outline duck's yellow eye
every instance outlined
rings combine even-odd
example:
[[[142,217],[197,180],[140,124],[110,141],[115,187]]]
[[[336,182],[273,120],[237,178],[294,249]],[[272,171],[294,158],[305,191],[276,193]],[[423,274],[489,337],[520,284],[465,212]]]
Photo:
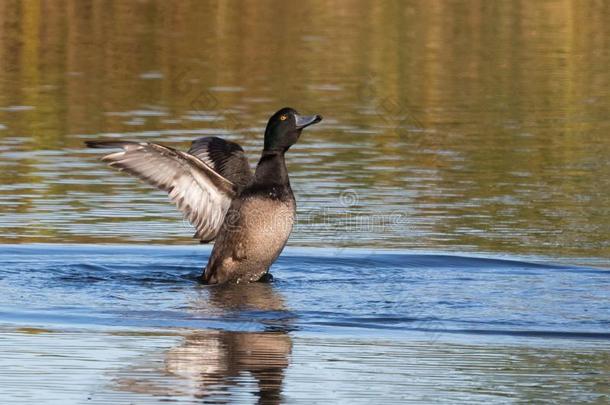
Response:
[[[281,117],[280,115],[280,120],[283,121],[284,121],[288,118],[287,117],[286,115],[282,115]]]

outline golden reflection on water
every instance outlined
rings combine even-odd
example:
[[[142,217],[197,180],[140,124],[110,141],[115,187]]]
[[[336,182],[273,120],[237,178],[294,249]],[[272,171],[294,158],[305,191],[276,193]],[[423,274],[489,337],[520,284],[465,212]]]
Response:
[[[94,153],[82,150],[83,139],[105,136],[155,140],[185,147],[190,138],[218,133],[245,144],[254,162],[265,120],[276,108],[287,105],[326,116],[323,125],[307,132],[288,158],[302,217],[309,219],[290,239],[293,245],[411,247],[605,257],[609,256],[610,124],[610,73],[610,4],[596,1],[500,2],[474,1],[311,1],[306,2],[206,1],[163,2],[0,1],[0,242],[141,242],[190,243],[190,233],[161,195],[103,168]],[[381,215],[382,226],[364,228],[339,219],[345,214],[366,217]],[[340,199],[344,190],[352,190],[359,197],[347,208]],[[384,223],[389,215],[400,215],[400,222]]]

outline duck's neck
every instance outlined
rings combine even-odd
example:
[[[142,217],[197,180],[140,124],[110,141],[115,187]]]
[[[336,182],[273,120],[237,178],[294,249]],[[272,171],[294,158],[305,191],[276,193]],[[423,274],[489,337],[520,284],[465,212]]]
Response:
[[[254,179],[254,183],[259,184],[289,185],[289,179],[283,151],[263,151],[262,155],[256,168]]]

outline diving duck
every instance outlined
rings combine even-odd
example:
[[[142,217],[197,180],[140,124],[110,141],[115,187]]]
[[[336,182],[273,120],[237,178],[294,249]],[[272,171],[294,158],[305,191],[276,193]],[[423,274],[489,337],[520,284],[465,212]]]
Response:
[[[262,155],[253,174],[243,149],[239,144],[216,137],[205,137],[194,140],[188,153],[155,143],[114,140],[87,141],[86,146],[94,148],[122,148],[122,151],[106,155],[102,159],[112,167],[130,174],[157,188],[167,192],[171,200],[196,229],[195,237],[204,242],[215,241],[210,257],[201,277],[201,281],[208,284],[233,283],[244,283],[270,280],[269,268],[281,253],[292,230],[296,211],[296,203],[290,184],[284,156],[287,150],[297,142],[303,129],[322,120],[320,115],[303,116],[291,108],[283,108],[271,116],[266,127]]]

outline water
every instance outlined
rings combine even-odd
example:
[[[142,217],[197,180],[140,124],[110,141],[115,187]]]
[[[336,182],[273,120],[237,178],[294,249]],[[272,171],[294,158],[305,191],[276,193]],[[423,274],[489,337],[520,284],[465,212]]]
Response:
[[[604,2],[549,1],[532,3],[395,1],[312,2],[276,2],[185,1],[175,4],[161,1],[78,3],[0,1],[0,244],[0,398],[11,403],[300,402],[610,402],[608,388],[610,229],[610,73],[610,6]],[[325,116],[323,123],[307,129],[287,158],[298,205],[298,220],[287,250],[274,267],[276,283],[234,289],[204,288],[194,282],[210,250],[192,240],[193,231],[162,193],[101,165],[100,151],[83,149],[83,141],[103,137],[154,141],[185,149],[198,136],[219,135],[243,144],[254,164],[261,147],[264,124],[271,113],[286,105]]]
[[[0,357],[0,380],[4,395],[30,403],[43,398],[46,403],[67,401],[101,403],[154,403],[169,400],[187,403],[234,401],[291,402],[301,400],[401,403],[437,400],[470,403],[513,400],[607,401],[607,380],[610,373],[608,270],[486,258],[357,250],[289,249],[274,266],[275,283],[228,287],[200,286],[194,281],[210,249],[197,247],[54,245],[5,245],[1,251],[0,337],[4,347],[19,347]]]
[[[99,165],[100,151],[83,149],[83,141],[100,137],[154,140],[185,149],[194,137],[217,134],[244,144],[254,164],[261,147],[263,127],[270,114],[284,105],[325,116],[324,123],[308,129],[287,159],[299,203],[300,222],[290,242],[293,246],[329,246],[444,249],[459,252],[502,252],[596,259],[610,257],[610,159],[610,93],[610,41],[608,4],[553,1],[532,5],[469,3],[389,2],[385,6],[371,0],[329,7],[323,2],[284,2],[278,7],[194,1],[175,6],[151,1],[128,4],[66,6],[62,4],[0,4],[0,207],[0,242],[116,243],[123,242],[190,244],[191,230],[162,194]]]

